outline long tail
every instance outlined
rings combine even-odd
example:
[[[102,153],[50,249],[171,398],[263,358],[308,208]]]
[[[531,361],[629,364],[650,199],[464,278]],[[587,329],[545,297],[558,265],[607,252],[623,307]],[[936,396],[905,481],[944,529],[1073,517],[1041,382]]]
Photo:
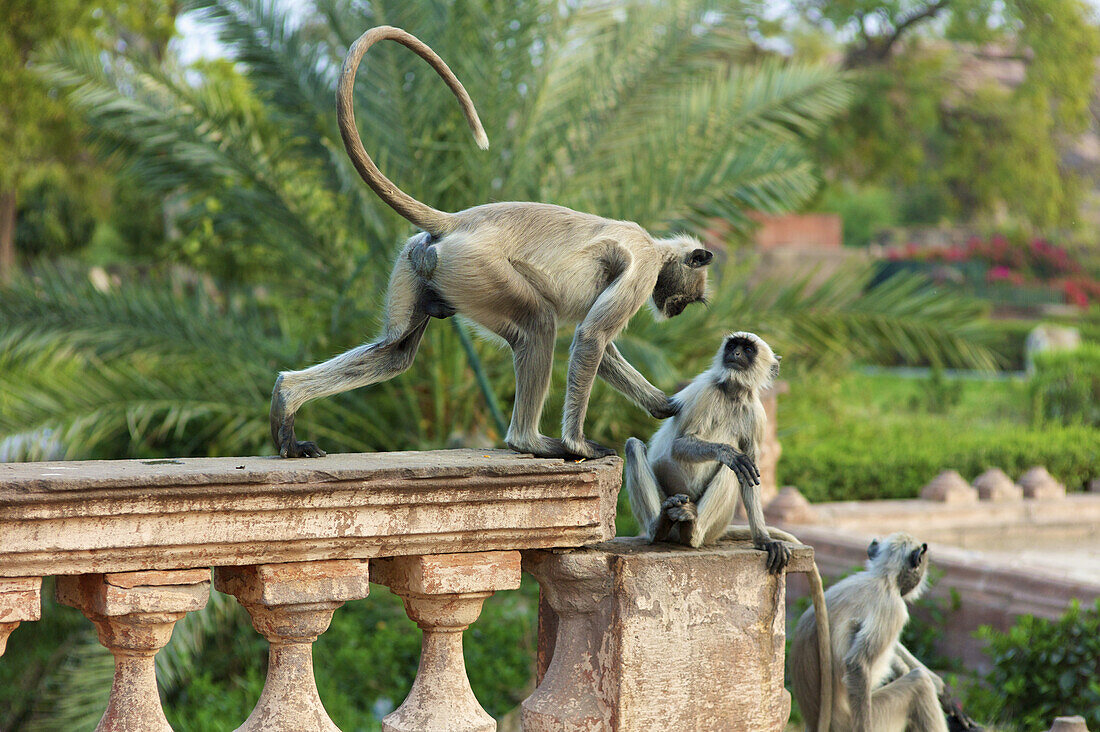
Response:
[[[437,210],[413,198],[401,190],[382,174],[364,149],[356,126],[353,104],[354,82],[357,69],[367,50],[379,40],[387,39],[394,40],[412,50],[429,64],[442,78],[456,96],[480,148],[487,149],[489,143],[472,101],[465,89],[442,59],[427,45],[402,29],[390,26],[380,26],[369,30],[360,36],[350,48],[343,64],[337,90],[337,113],[341,134],[348,154],[364,181],[384,201],[402,216],[425,231],[438,237],[454,229],[454,218],[452,214]]]
[[[833,683],[831,636],[822,580],[815,561],[809,577],[811,597],[815,613],[815,624],[817,633],[819,664],[819,692],[820,704],[816,732],[830,732],[831,722]],[[728,539],[741,540],[752,539],[748,526],[729,526],[723,536]],[[804,544],[797,537],[785,531],[772,527],[767,528],[771,537],[799,545]]]

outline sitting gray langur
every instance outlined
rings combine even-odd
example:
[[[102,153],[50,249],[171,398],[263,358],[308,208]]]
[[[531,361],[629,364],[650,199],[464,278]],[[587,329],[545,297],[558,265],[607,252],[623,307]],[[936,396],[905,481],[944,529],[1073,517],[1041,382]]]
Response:
[[[414,51],[438,73],[457,97],[480,148],[487,148],[489,142],[470,98],[450,69],[428,46],[403,30],[386,26],[368,30],[350,47],[340,76],[337,95],[338,120],[346,149],[360,175],[381,199],[424,232],[409,239],[395,261],[386,297],[383,333],[379,339],[304,370],[282,372],[275,381],[270,410],[271,435],[283,457],[319,457],[325,454],[314,442],[298,442],[294,430],[294,414],[309,400],[390,379],[410,367],[430,318],[462,314],[503,339],[513,349],[516,380],[515,401],[506,443],[514,450],[543,457],[592,458],[614,454],[612,450],[585,439],[583,428],[590,393],[597,376],[660,419],[675,414],[675,403],[638,373],[621,355],[612,341],[647,299],[661,318],[679,315],[689,304],[704,301],[707,266],[713,256],[694,238],[684,235],[656,239],[636,223],[607,219],[548,204],[507,202],[481,205],[456,213],[441,212],[405,194],[383,175],[365,151],[355,124],[352,99],[356,69],[367,50],[379,40],[391,39]],[[550,383],[556,329],[560,322],[577,323],[571,347],[560,441],[538,433],[538,425]]]
[[[715,542],[724,534],[733,517],[739,493],[748,518],[750,536],[755,546],[768,554],[767,564],[770,571],[779,573],[790,559],[790,548],[785,542],[772,539],[766,527],[759,494],[759,471],[756,465],[767,419],[759,394],[778,374],[780,359],[760,337],[748,332],[736,332],[725,337],[710,367],[672,398],[679,403],[679,413],[664,422],[647,446],[634,437],[626,441],[626,485],[633,513],[651,541],[672,540],[695,547]]]
[[[867,569],[845,578],[824,593],[831,641],[832,706],[821,703],[822,676],[819,663],[815,610],[811,607],[800,617],[793,635],[790,656],[792,690],[809,730],[814,728],[821,716],[831,717],[834,729],[856,732],[947,732],[948,726],[941,704],[944,682],[910,653],[899,640],[909,617],[906,602],[914,600],[923,590],[927,565],[927,546],[905,533],[894,533],[881,542],[875,540],[869,545]]]

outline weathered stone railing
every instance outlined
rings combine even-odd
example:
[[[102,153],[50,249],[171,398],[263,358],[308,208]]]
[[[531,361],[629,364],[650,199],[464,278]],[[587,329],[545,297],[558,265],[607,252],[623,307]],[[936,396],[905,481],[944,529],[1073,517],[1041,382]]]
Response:
[[[262,694],[242,730],[335,730],[317,695],[312,666],[312,644],[327,628],[334,611],[347,601],[368,596],[369,580],[388,586],[403,599],[408,615],[424,630],[419,673],[403,705],[383,720],[386,730],[493,730],[495,725],[470,690],[462,656],[462,631],[477,619],[486,596],[519,586],[522,550],[588,545],[611,538],[622,462],[615,458],[576,464],[518,456],[506,451],[467,451],[334,455],[315,462],[257,458],[0,464],[0,652],[18,623],[39,619],[42,576],[57,576],[57,600],[80,609],[96,626],[101,643],[116,657],[115,680],[99,730],[169,730],[157,691],[152,657],[167,643],[176,620],[206,604],[213,570],[213,586],[237,598],[270,644],[268,675]]]

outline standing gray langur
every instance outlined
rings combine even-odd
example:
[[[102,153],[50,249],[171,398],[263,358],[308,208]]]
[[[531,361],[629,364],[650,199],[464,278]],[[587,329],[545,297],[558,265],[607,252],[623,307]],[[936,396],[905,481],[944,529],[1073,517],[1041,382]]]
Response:
[[[809,729],[813,729],[820,716],[830,715],[834,729],[855,732],[947,732],[948,727],[941,701],[944,691],[944,682],[910,653],[899,640],[909,616],[906,602],[916,599],[924,588],[927,563],[927,546],[905,533],[894,533],[881,542],[876,540],[869,545],[867,568],[836,583],[825,594],[831,640],[831,710],[821,700],[822,677],[817,650],[817,626],[814,607],[807,610],[796,624],[790,652],[792,691]]]
[[[425,44],[401,29],[385,26],[368,30],[350,47],[338,82],[337,109],[341,134],[352,162],[369,187],[397,212],[424,231],[407,241],[393,268],[386,297],[382,337],[308,369],[280,373],[273,389],[270,417],[272,439],[283,457],[318,457],[326,454],[312,442],[298,442],[294,430],[294,414],[307,401],[390,379],[410,367],[430,318],[462,314],[508,342],[513,351],[516,380],[515,403],[506,442],[514,450],[543,457],[596,458],[615,452],[584,438],[583,427],[590,393],[597,375],[658,419],[674,415],[677,405],[625,361],[612,341],[647,300],[660,318],[678,315],[690,304],[703,301],[711,253],[689,235],[655,238],[634,222],[612,220],[542,203],[491,203],[452,214],[436,210],[401,191],[379,171],[364,149],[355,124],[352,99],[356,69],[367,50],[379,40],[391,39],[414,51],[433,68],[456,95],[480,148],[487,148],[489,142],[468,94],[446,64]],[[577,323],[571,347],[560,440],[541,435],[537,429],[549,387],[556,330],[561,321]]]
[[[672,540],[695,547],[715,542],[725,533],[734,514],[739,493],[748,518],[749,534],[755,546],[768,554],[767,564],[770,571],[779,573],[790,559],[790,548],[785,542],[772,539],[766,527],[759,494],[759,471],[756,464],[764,434],[767,418],[759,394],[778,374],[780,359],[760,337],[748,332],[735,332],[724,338],[711,366],[672,398],[679,403],[679,413],[664,422],[647,446],[634,437],[626,441],[626,485],[633,513],[651,541]]]

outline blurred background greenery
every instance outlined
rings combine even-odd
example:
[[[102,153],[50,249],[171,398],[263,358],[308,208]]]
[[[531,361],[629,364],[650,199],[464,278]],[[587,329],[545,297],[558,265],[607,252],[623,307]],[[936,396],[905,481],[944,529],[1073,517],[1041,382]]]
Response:
[[[347,45],[370,25],[397,24],[432,44],[471,92],[492,143],[488,153],[475,148],[451,95],[427,67],[395,43],[376,47],[360,72],[356,111],[365,145],[384,171],[412,195],[446,211],[494,200],[542,200],[641,223],[652,231],[693,230],[721,251],[710,304],[660,325],[642,311],[619,340],[623,354],[656,384],[669,391],[707,364],[722,332],[756,330],[782,354],[791,389],[780,406],[781,482],[798,485],[812,500],[911,496],[945,466],[972,477],[990,466],[1016,471],[1040,462],[1075,491],[1098,476],[1098,359],[1041,359],[1035,379],[1020,379],[1025,334],[1041,321],[1074,325],[1088,343],[1100,340],[1100,230],[1095,75],[1100,36],[1092,7],[1077,0],[793,0],[781,3],[674,0],[663,2],[216,0],[0,2],[0,424],[0,460],[270,454],[266,405],[276,371],[306,366],[372,337],[392,257],[412,229],[363,186],[344,154],[333,115],[335,79]],[[395,380],[310,404],[298,415],[298,433],[335,452],[499,445],[514,383],[510,354],[453,320],[433,323],[413,368]],[[19,628],[0,667],[0,730],[91,729],[103,709],[112,668],[89,626],[67,609],[49,605],[42,622]],[[187,730],[221,729],[244,720],[263,683],[264,646],[234,602],[218,599],[183,622],[158,662],[170,722]],[[338,612],[316,655],[322,699],[342,730],[372,729],[403,697],[415,671],[419,635],[392,596],[382,589]],[[523,591],[494,597],[468,636],[467,661],[474,690],[491,714],[504,715],[530,692],[536,591],[526,579]],[[839,214],[849,259],[833,272],[770,273],[754,245],[755,215],[804,211]],[[598,384],[589,413],[589,435],[610,445],[652,432],[657,422]],[[553,433],[570,333],[563,329],[545,431]],[[633,533],[631,517],[620,515],[619,532]]]

